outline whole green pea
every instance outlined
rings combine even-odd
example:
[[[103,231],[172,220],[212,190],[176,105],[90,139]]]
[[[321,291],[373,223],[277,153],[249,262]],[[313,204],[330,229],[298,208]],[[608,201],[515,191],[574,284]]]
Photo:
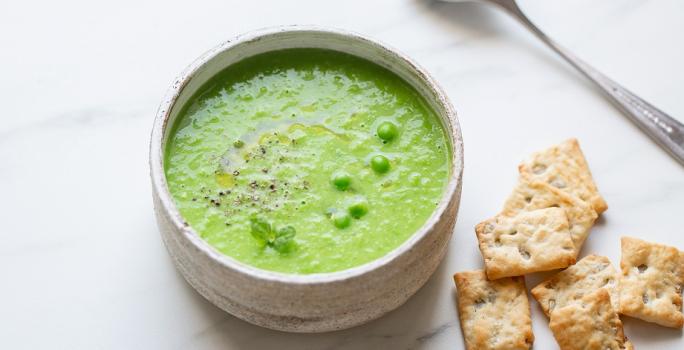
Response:
[[[376,131],[378,133],[378,137],[385,141],[391,141],[395,139],[399,133],[399,129],[397,129],[397,126],[390,122],[381,122]]]
[[[396,126],[392,123],[390,122],[382,122],[378,127],[376,131],[379,138],[380,138],[385,141],[390,141],[394,139],[398,134],[398,130]]]
[[[332,219],[335,226],[340,229],[343,229],[351,225],[351,218],[349,214],[344,212],[339,212],[334,214],[333,213]]]
[[[384,173],[388,172],[390,169],[390,163],[387,157],[386,157],[382,155],[376,155],[371,158],[370,163],[372,169],[376,172],[381,174]]]
[[[348,211],[351,216],[357,219],[361,218],[362,217],[367,214],[369,209],[368,206],[367,202],[364,200],[360,199],[355,202],[349,206]]]
[[[343,191],[350,187],[351,181],[351,177],[348,173],[343,171],[340,171],[333,174],[332,177],[331,181],[334,186],[339,190]]]

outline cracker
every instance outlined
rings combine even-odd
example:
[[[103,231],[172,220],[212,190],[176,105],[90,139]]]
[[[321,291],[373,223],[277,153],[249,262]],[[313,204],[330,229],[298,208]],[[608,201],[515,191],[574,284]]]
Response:
[[[551,277],[533,288],[530,292],[537,301],[547,316],[556,308],[561,308],[571,303],[580,301],[583,297],[601,288],[606,289],[609,293],[612,305],[615,310],[619,310],[619,296],[617,287],[619,278],[619,274],[607,257],[595,255],[588,255],[573,265]]]
[[[512,276],[518,276],[529,273],[563,268],[575,262],[575,247],[569,231],[569,226],[565,210],[558,208],[548,208],[521,213],[515,217],[498,216],[478,224],[475,229],[481,251],[485,261],[486,272],[489,279],[495,279]]]
[[[484,271],[479,270],[457,273],[453,276],[458,292],[458,305],[459,315],[462,331],[467,349],[503,349],[510,350],[531,348],[534,338],[532,331],[529,303],[527,297],[525,283],[523,277],[504,278],[493,281],[488,280]]]
[[[598,191],[585,158],[580,148],[577,140],[573,138],[539,152],[534,153],[526,161],[519,165],[519,170],[522,175],[532,180],[547,183],[563,191],[571,194],[591,204],[595,211],[600,214],[607,209],[607,204]]]
[[[506,216],[513,217],[522,212],[553,207],[559,207],[565,210],[568,220],[570,228],[569,228],[575,247],[575,256],[577,256],[598,215],[591,205],[574,196],[563,192],[545,183],[531,181],[521,178],[513,192],[506,201],[501,215]]]
[[[571,304],[555,309],[551,314],[549,326],[561,350],[604,350],[609,349],[614,350],[633,349],[632,344],[625,338],[622,324],[617,313],[612,307],[609,294],[606,290],[601,288],[594,292],[583,297],[581,302]]]
[[[682,313],[682,285],[684,285],[684,253],[673,247],[644,241],[636,238],[624,237],[621,239],[622,255],[620,264],[622,272],[619,283],[620,295],[620,313],[647,321],[674,328],[682,328],[684,324],[684,317]]]

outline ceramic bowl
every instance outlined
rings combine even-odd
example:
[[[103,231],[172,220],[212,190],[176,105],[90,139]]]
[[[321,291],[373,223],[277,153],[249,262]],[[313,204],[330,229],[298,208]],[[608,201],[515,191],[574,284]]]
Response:
[[[463,156],[461,132],[454,109],[441,89],[427,72],[406,56],[383,44],[360,35],[343,31],[317,27],[287,26],[252,32],[227,41],[206,53],[188,67],[173,84],[158,111],[151,136],[150,163],[155,213],[163,241],[177,268],[192,287],[213,304],[233,315],[250,323],[277,330],[293,332],[323,332],[349,328],[377,318],[401,305],[427,281],[444,256],[454,227],[460,199]],[[209,79],[227,67],[247,57],[266,52],[287,48],[324,48],[343,52],[367,59],[388,69],[404,79],[418,91],[438,114],[448,136],[448,140],[453,154],[451,176],[440,203],[428,221],[404,243],[383,257],[360,266],[338,272],[304,275],[286,274],[262,270],[242,263],[217,251],[200,237],[181,216],[168,189],[165,178],[163,154],[172,124],[184,104]]]

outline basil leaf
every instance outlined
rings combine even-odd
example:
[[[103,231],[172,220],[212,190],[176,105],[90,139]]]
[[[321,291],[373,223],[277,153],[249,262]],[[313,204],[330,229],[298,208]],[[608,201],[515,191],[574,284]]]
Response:
[[[288,225],[288,226],[281,227],[281,228],[277,230],[277,238],[282,239],[290,240],[291,239],[295,236],[296,232],[296,231],[293,227]]]
[[[252,236],[263,243],[273,242],[274,239],[271,224],[266,220],[262,218],[254,217],[250,219],[251,225],[251,232]]]
[[[277,238],[273,241],[272,246],[275,250],[281,253],[286,253],[290,251],[294,248],[295,243],[293,239],[296,233],[294,227],[288,225],[283,227],[279,228],[276,233]]]
[[[271,245],[271,247],[280,253],[287,253],[293,250],[295,246],[295,244],[294,240],[290,239],[285,239],[282,237],[278,237]]]

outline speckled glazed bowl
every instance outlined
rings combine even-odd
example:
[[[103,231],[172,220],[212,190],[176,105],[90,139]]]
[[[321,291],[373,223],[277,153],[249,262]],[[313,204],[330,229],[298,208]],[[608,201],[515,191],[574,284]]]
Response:
[[[426,282],[443,258],[454,227],[460,198],[463,155],[461,132],[454,109],[441,89],[426,72],[406,56],[382,44],[359,35],[342,31],[313,27],[289,26],[252,32],[228,41],[209,51],[189,66],[174,83],[158,110],[151,137],[150,154],[151,176],[155,211],[162,238],[175,264],[190,285],[212,303],[237,317],[254,324],[272,329],[294,332],[323,332],[349,328],[377,318],[401,305]],[[247,57],[269,51],[286,48],[326,48],[359,56],[387,68],[407,81],[421,94],[441,118],[453,155],[451,176],[440,203],[428,221],[404,243],[383,257],[369,263],[340,272],[305,275],[292,275],[262,270],[239,262],[219,252],[203,240],[184,220],[177,209],[165,181],[163,153],[172,124],[184,104],[206,81],[227,67]]]

